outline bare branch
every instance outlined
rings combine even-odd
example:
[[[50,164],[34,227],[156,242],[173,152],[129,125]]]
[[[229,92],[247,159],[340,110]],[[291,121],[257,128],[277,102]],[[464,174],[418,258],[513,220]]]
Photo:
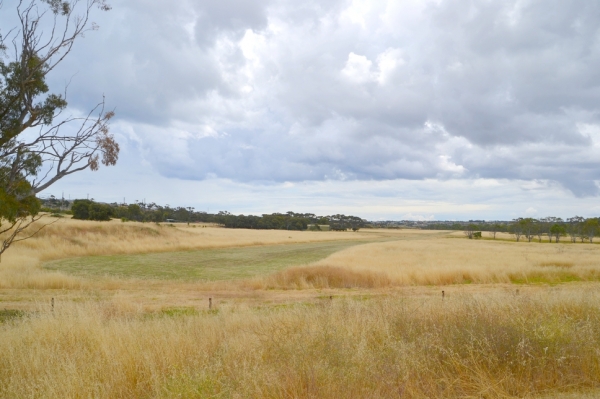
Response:
[[[9,228],[0,231],[0,235],[10,231],[7,237],[5,237],[0,245],[0,262],[1,260],[1,255],[14,243],[28,239],[33,237],[39,233],[43,229],[47,226],[56,223],[60,218],[55,218],[51,222],[43,224],[41,226],[31,233],[26,235],[21,234],[36,222],[43,218],[46,215],[42,214],[38,216],[32,216],[29,218],[22,218],[12,223]]]

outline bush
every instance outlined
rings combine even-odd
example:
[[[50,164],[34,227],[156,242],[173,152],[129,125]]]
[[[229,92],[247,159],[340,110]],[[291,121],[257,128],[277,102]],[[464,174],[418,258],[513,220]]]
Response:
[[[91,203],[89,206],[89,219],[99,221],[108,221],[112,215],[112,209],[109,205],[96,203]]]
[[[89,207],[92,201],[85,199],[81,200],[77,199],[79,200],[74,200],[71,210],[73,214],[73,219],[88,220],[89,218]]]
[[[87,199],[85,200],[76,200],[74,201],[71,209],[73,214],[74,219],[86,220],[109,221],[113,213],[112,206],[105,204],[99,204]]]

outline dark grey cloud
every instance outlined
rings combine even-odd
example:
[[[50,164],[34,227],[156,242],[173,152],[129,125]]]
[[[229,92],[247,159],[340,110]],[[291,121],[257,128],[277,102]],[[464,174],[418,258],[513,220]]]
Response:
[[[443,100],[437,110],[438,117],[443,120],[446,127],[454,132],[461,132],[473,142],[484,145],[500,143],[532,142],[552,140],[562,142],[581,141],[574,125],[578,122],[569,114],[574,110],[597,114],[599,52],[597,46],[600,5],[584,1],[566,4],[555,2],[481,2],[471,13],[458,13],[446,3],[435,10],[435,20],[444,26],[445,34],[439,39],[449,51],[441,51],[443,64],[439,65],[441,86],[438,93],[444,98],[456,101],[454,107]],[[442,69],[453,60],[458,67]]]
[[[234,35],[237,39],[248,29],[260,30],[266,26],[268,22],[266,12],[269,1],[225,0],[219,1],[211,1],[195,2],[192,6],[197,17],[194,24],[195,38],[198,43],[209,46],[212,45],[219,34]]]

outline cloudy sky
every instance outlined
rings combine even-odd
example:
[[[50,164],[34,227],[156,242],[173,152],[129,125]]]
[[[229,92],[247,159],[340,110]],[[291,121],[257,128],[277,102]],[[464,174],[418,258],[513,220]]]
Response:
[[[595,216],[600,215],[600,2],[585,0],[389,0],[263,0],[110,0],[111,12],[95,12],[92,18],[101,28],[83,37],[49,80],[57,91],[69,80],[69,104],[74,112],[88,110],[105,94],[108,106],[117,112],[111,128],[123,149],[117,167],[76,174],[54,185],[43,194],[93,198],[103,201],[141,200],[195,207],[200,210],[258,214],[279,211],[352,214],[371,219],[508,219],[520,216]],[[1,12],[8,15],[15,0],[7,0]]]

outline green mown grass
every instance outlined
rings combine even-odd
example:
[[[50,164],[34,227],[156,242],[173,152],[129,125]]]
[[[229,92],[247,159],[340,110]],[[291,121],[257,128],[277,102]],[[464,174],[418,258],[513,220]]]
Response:
[[[227,248],[131,255],[94,256],[65,259],[46,263],[43,268],[84,276],[100,276],[105,275],[132,278],[144,278],[190,280],[206,280],[210,281],[242,279],[271,273],[287,267],[310,263],[324,258],[333,253],[355,245],[364,244],[364,241],[336,241],[326,242]]]

